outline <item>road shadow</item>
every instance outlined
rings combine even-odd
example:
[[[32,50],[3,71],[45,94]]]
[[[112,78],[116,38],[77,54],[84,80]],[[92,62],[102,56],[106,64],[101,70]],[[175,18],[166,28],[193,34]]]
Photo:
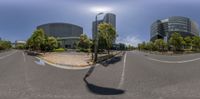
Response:
[[[32,51],[24,51],[27,55],[31,56],[35,56],[39,55],[39,53]]]
[[[94,70],[95,68],[95,66],[91,66],[90,68],[84,77],[84,80],[90,76]]]
[[[86,84],[87,89],[91,92],[98,95],[116,95],[123,94],[126,92],[123,90],[112,88],[103,87],[95,85],[90,83],[85,79],[84,80],[84,81]]]
[[[116,56],[108,60],[104,61],[100,63],[102,66],[107,67],[111,64],[115,64],[121,61],[123,56]]]

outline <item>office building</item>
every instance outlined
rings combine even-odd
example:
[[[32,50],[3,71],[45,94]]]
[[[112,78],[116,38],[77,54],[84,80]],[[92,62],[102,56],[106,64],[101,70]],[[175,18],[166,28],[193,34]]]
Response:
[[[199,36],[199,27],[197,23],[190,19],[185,17],[177,16],[173,16],[166,19],[160,20],[155,21],[151,26],[150,39],[151,41],[155,41],[157,39],[164,39],[166,41],[170,39],[168,38],[170,38],[172,34],[176,32],[182,34],[180,35],[184,37],[189,36]]]
[[[45,33],[46,35],[55,37],[58,41],[59,42],[61,47],[66,48],[75,48],[76,43],[78,42],[81,34],[83,34],[83,28],[79,26],[73,24],[65,23],[47,23],[49,24],[44,24],[37,27],[37,29],[42,29]]]
[[[106,13],[104,17],[103,18],[103,19],[97,21],[97,22],[98,25],[105,22],[106,23],[111,24],[116,30],[116,15],[112,13]],[[92,24],[92,30],[93,36],[92,34],[93,38],[94,38],[97,31],[96,22],[96,21],[93,21]]]

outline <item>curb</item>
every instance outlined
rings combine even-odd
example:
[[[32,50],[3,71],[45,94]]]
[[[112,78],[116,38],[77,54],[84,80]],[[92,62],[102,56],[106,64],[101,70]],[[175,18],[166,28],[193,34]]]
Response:
[[[98,63],[102,63],[108,61],[112,59],[120,54],[122,54],[122,57],[124,52],[119,52],[116,54],[112,56],[114,57],[111,57],[102,61],[96,62]]]
[[[63,69],[74,70],[80,70],[87,69],[91,67],[91,65],[87,65],[86,67],[75,67],[71,65],[64,65],[56,64],[56,63],[45,60],[39,57],[36,57],[36,59],[42,60],[47,64],[51,66]],[[97,63],[97,65],[98,65],[98,64]]]
[[[78,65],[75,66],[71,65],[67,65],[59,64],[49,61],[37,56],[36,58],[35,56],[36,59],[44,61],[45,63],[51,66],[63,69],[72,70],[82,70],[91,68],[91,66],[94,66],[92,65],[97,66],[98,66],[103,62],[105,62],[113,58],[123,52],[119,52],[119,53],[110,58],[103,61],[99,62],[95,64],[88,65],[84,65],[76,66]],[[84,66],[85,67],[80,67],[80,66]]]

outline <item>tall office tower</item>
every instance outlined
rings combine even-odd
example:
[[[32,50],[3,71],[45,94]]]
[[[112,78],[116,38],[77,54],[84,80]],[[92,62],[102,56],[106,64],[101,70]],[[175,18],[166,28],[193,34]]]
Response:
[[[173,16],[166,19],[160,20],[158,20],[151,25],[150,39],[151,41],[155,41],[157,39],[164,39],[166,41],[170,38],[173,33],[177,32],[181,34],[181,36],[185,37],[188,36],[199,36],[199,28],[197,23],[190,19],[185,17],[177,16]]]
[[[104,22],[110,24],[115,28],[116,28],[116,15],[111,13],[108,13],[104,16],[103,21]]]
[[[93,36],[92,34],[93,38],[94,38],[97,31],[97,27],[95,27],[104,22],[110,24],[116,29],[116,15],[112,13],[106,13],[103,19],[97,21],[97,25],[95,20],[94,22],[93,20],[92,25],[92,32]]]

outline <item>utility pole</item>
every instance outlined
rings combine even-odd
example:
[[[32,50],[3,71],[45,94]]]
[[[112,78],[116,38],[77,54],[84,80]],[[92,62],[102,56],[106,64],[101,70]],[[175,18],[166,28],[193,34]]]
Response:
[[[98,16],[104,13],[98,13],[95,18],[96,23],[95,21],[96,25],[96,31],[94,41],[94,55],[95,53],[94,57],[94,61],[96,64],[98,57],[98,39],[99,41],[98,32]]]

